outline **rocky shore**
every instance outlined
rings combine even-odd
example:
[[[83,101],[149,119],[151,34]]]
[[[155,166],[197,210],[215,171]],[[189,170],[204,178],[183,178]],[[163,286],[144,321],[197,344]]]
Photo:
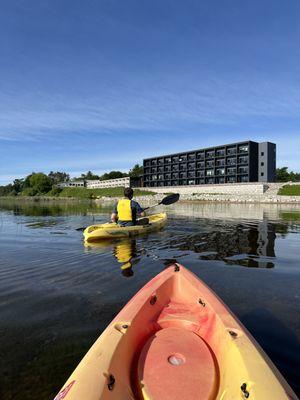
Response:
[[[272,204],[276,203],[281,204],[300,204],[300,196],[282,196],[275,194],[266,194],[268,193],[257,195],[240,195],[218,194],[182,194],[179,201],[193,201],[210,202],[245,203],[259,203]],[[157,203],[162,200],[165,194],[157,194],[150,196],[140,196],[135,198],[139,201],[144,204],[151,205]],[[117,201],[118,198],[107,197],[103,197],[95,200],[97,202],[110,202]]]

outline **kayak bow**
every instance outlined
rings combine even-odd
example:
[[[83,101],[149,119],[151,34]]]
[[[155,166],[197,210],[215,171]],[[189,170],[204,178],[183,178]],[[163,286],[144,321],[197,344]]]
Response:
[[[198,278],[182,266],[175,264],[157,275],[138,292],[121,311],[105,330],[80,363],[56,399],[81,400],[117,399],[122,400],[138,399],[157,400],[246,400],[279,400],[298,399],[292,390],[269,359],[250,334],[215,294]]]

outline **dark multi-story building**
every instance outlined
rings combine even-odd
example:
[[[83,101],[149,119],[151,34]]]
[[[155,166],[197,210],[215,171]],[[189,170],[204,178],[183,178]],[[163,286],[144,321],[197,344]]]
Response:
[[[272,182],[275,180],[276,166],[276,144],[268,142],[259,143],[251,141],[242,142],[178,153],[160,156],[144,159],[143,163],[144,171],[144,187],[151,187],[190,185],[213,184],[248,182]]]

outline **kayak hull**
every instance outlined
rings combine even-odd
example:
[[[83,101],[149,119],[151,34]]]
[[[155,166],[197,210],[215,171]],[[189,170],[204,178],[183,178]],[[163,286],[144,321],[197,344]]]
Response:
[[[202,400],[233,400],[237,399],[274,400],[297,399],[295,394],[263,351],[249,333],[215,294],[198,278],[182,266],[175,264],[157,275],[134,296],[109,325],[85,356],[55,400],[59,400],[67,395],[68,400],[130,399],[171,400],[197,399]]]
[[[165,213],[161,213],[148,216],[149,220],[149,224],[145,225],[138,225],[126,227],[122,227],[115,223],[108,223],[90,226],[85,229],[83,233],[85,242],[92,242],[109,239],[122,238],[134,237],[140,235],[150,233],[161,229],[165,226],[167,221],[167,217]]]

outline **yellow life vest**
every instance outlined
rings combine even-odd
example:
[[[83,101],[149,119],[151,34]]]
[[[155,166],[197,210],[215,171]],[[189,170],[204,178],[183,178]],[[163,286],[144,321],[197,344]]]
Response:
[[[132,200],[126,199],[122,199],[118,201],[117,210],[118,214],[118,218],[120,221],[124,221],[128,222],[133,220],[132,216],[131,201]]]

